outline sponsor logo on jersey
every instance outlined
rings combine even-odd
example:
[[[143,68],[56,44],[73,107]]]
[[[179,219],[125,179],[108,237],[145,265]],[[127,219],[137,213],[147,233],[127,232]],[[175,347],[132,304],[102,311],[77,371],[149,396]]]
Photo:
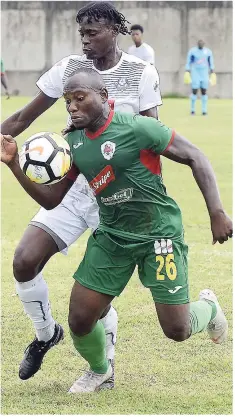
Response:
[[[107,187],[110,182],[115,180],[115,176],[112,167],[109,165],[108,165],[92,180],[89,184],[91,188],[96,195],[100,193],[103,189]]]
[[[116,89],[119,91],[124,91],[130,87],[130,83],[128,79],[126,78],[119,78],[119,79],[115,84]]]
[[[158,255],[162,254],[166,254],[173,253],[173,245],[172,240],[168,239],[163,239],[155,241],[154,245],[155,253]]]
[[[133,188],[129,188],[118,191],[111,196],[109,197],[101,197],[101,202],[105,205],[113,205],[126,202],[132,198],[133,192]]]
[[[168,290],[169,293],[174,294],[182,288],[184,287],[181,286],[177,286],[173,289]]]
[[[101,146],[101,151],[105,159],[109,160],[112,159],[113,156],[115,151],[116,145],[115,143],[109,141],[105,141]]]

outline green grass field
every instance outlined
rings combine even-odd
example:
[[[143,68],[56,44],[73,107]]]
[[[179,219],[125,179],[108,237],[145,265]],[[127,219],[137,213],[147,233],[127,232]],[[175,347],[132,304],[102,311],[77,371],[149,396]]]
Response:
[[[2,167],[2,374],[2,414],[9,414],[219,414],[232,414],[232,242],[213,246],[208,215],[204,202],[188,168],[164,159],[163,172],[168,192],[180,205],[183,215],[186,239],[189,246],[189,276],[191,299],[196,300],[201,289],[209,287],[216,292],[229,321],[230,327],[228,342],[221,346],[213,344],[205,333],[197,335],[185,342],[179,343],[168,340],[163,334],[157,321],[150,294],[141,285],[135,273],[124,292],[114,303],[119,315],[119,332],[116,350],[116,389],[91,395],[69,396],[67,390],[87,365],[78,357],[72,345],[68,330],[67,315],[70,292],[73,282],[72,275],[83,255],[88,235],[84,235],[70,250],[68,256],[56,255],[48,264],[44,272],[49,288],[54,317],[65,327],[65,340],[47,355],[42,368],[33,379],[23,382],[18,377],[18,368],[25,348],[34,335],[30,321],[24,314],[18,298],[15,293],[12,271],[12,261],[14,250],[27,224],[38,208],[37,204],[21,189],[6,166]],[[161,120],[188,138],[205,152],[211,161],[215,170],[223,202],[228,214],[232,215],[232,100],[209,100],[209,117],[202,117],[198,108],[198,116],[189,117],[189,101],[185,99],[166,99],[160,113]],[[33,133],[45,130],[60,132],[66,119],[63,100],[61,100],[18,138],[20,144]],[[2,101],[2,115],[3,119],[28,102],[29,98],[12,98]]]

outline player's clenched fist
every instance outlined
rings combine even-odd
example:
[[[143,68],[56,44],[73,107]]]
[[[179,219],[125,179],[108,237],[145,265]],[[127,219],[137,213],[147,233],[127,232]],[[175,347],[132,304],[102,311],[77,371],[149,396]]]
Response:
[[[18,149],[17,144],[15,140],[12,136],[8,135],[2,135],[1,133],[1,161],[6,164],[8,165],[15,160],[18,156]]]
[[[221,244],[223,243],[233,236],[233,224],[231,220],[224,211],[218,211],[216,214],[211,217],[211,227],[213,238],[213,243],[214,245],[217,241]]]

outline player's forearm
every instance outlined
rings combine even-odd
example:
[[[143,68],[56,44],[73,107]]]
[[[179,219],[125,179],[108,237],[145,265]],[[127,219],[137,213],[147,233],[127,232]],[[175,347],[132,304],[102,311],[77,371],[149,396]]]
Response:
[[[46,185],[41,185],[34,183],[25,176],[22,171],[19,164],[18,158],[8,165],[8,166],[17,180],[23,188],[37,203],[43,207],[48,210],[52,209],[58,205],[60,201],[51,189],[51,187]]]
[[[11,116],[7,119],[1,124],[1,132],[2,134],[11,135],[12,137],[16,137],[17,136],[29,127],[33,120],[27,120],[21,117],[21,111],[18,111]]]
[[[192,159],[190,164],[193,174],[198,185],[202,193],[205,200],[210,217],[211,217],[220,211],[223,211],[223,207],[221,201],[217,184],[215,174],[209,161],[202,152],[198,151],[194,158]]]

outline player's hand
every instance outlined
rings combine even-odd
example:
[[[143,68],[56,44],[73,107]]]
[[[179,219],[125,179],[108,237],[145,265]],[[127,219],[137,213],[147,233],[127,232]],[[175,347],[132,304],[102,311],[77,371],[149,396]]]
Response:
[[[209,79],[211,86],[215,86],[217,81],[217,78],[215,73],[213,72],[212,72]]]
[[[226,241],[233,236],[233,224],[231,220],[224,211],[218,211],[218,212],[211,216],[211,229],[213,237],[213,241],[212,244],[214,244],[218,241],[221,245],[222,244]]]
[[[191,84],[191,80],[192,82],[191,77],[191,76],[189,71],[186,71],[184,74],[184,84]]]
[[[7,165],[9,165],[13,162],[18,159],[18,149],[17,144],[15,140],[12,136],[8,135],[2,135],[1,133],[1,161]]]

